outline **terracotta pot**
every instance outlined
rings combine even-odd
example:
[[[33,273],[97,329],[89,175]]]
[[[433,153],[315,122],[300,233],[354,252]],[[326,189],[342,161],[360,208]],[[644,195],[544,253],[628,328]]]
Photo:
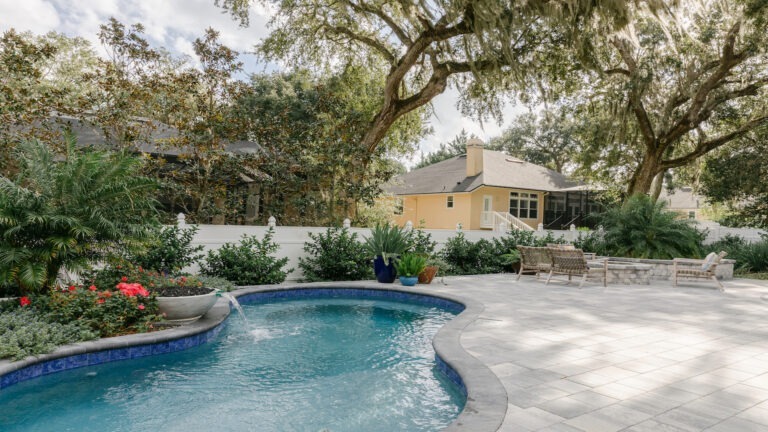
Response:
[[[418,282],[421,284],[430,284],[436,275],[440,267],[434,266],[427,266],[418,276]]]

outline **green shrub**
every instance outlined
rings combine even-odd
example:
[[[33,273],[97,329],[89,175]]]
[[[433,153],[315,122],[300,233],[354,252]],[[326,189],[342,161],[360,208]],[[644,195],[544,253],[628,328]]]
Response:
[[[156,298],[151,292],[146,296],[114,289],[114,287],[105,287],[101,290],[94,285],[88,287],[72,285],[62,290],[57,288],[48,295],[43,294],[32,297],[32,306],[37,310],[47,315],[49,321],[65,324],[77,322],[81,326],[89,329],[102,337],[108,337],[149,331],[152,327],[152,323],[160,320]]]
[[[328,228],[325,233],[308,233],[312,242],[305,242],[303,249],[307,256],[299,259],[299,266],[304,275],[304,280],[312,282],[322,281],[364,280],[373,278],[373,271],[370,258],[367,249],[357,238],[357,233],[351,233],[345,228]]]
[[[481,274],[499,272],[500,263],[503,259],[498,255],[493,243],[487,240],[483,239],[473,243],[465,238],[464,233],[458,233],[457,235],[449,239],[440,253],[440,257],[448,264],[448,268],[444,269],[443,275],[454,275]]]
[[[275,284],[283,282],[292,269],[284,271],[283,267],[287,264],[288,258],[278,259],[272,256],[280,247],[272,241],[274,230],[270,228],[261,241],[255,236],[243,235],[241,242],[237,244],[226,243],[218,250],[210,251],[200,264],[202,274],[208,276],[214,276],[226,279],[237,285],[250,285]]]
[[[64,324],[48,321],[45,316],[30,307],[26,307],[0,312],[0,359],[5,358],[13,360],[20,360],[28,356],[44,354],[53,351],[57,346],[94,339],[98,336],[98,333],[91,330],[80,322],[75,322]]]
[[[156,221],[155,199],[151,197],[157,186],[153,180],[139,175],[142,163],[139,159],[122,154],[78,150],[73,139],[68,139],[62,162],[49,146],[36,141],[21,144],[16,153],[20,166],[20,172],[14,181],[0,176],[0,282],[19,286],[22,292],[38,292],[54,286],[60,269],[78,271],[114,252],[136,246],[150,237],[149,226]]]
[[[128,254],[128,260],[137,266],[141,266],[145,269],[154,269],[169,274],[174,274],[186,267],[197,262],[204,255],[200,253],[203,249],[203,245],[191,246],[192,240],[199,229],[196,225],[185,229],[177,226],[165,226],[156,228],[153,235],[155,240],[150,243],[144,251]]]
[[[756,273],[768,271],[768,238],[764,238],[760,241],[752,242],[748,242],[741,237],[732,235],[727,235],[716,242],[706,245],[705,252],[715,252],[724,251],[728,253],[727,258],[736,260],[736,268],[741,274],[748,273]]]
[[[611,256],[658,259],[668,259],[676,257],[701,257],[703,233],[695,229],[687,219],[678,219],[677,213],[665,210],[665,205],[663,201],[654,202],[646,195],[639,194],[631,197],[620,207],[610,209],[601,215],[601,222],[605,230],[604,240],[606,252]]]
[[[437,242],[433,241],[430,233],[428,233],[421,228],[415,228],[408,234],[406,251],[427,256],[430,256],[434,254]]]

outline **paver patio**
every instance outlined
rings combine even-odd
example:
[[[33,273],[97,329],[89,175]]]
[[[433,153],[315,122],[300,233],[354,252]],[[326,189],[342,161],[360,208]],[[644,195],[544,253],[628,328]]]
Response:
[[[486,310],[462,332],[461,343],[466,350],[491,368],[505,386],[508,396],[508,410],[500,431],[580,431],[597,432],[620,431],[768,431],[768,282],[739,279],[725,282],[726,292],[722,294],[708,284],[690,283],[673,289],[670,282],[656,281],[651,286],[631,286],[587,284],[580,291],[575,284],[553,283],[548,286],[532,277],[524,277],[517,283],[511,275],[447,277],[443,285],[438,279],[429,287],[433,290],[471,298],[484,304]]]

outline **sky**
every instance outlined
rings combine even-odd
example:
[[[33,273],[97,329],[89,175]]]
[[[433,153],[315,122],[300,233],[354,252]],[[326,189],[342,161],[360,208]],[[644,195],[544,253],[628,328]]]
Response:
[[[247,54],[256,42],[268,34],[268,11],[256,3],[251,8],[250,27],[243,28],[211,0],[0,0],[0,33],[12,28],[18,31],[29,31],[39,34],[55,31],[71,37],[80,36],[90,41],[96,49],[100,46],[97,36],[99,26],[112,17],[127,25],[141,22],[145,27],[145,35],[154,47],[163,47],[175,54],[193,55],[192,43],[210,26],[221,33],[221,41],[226,45],[240,52],[247,73],[263,72],[266,68],[252,55]],[[426,153],[434,150],[460,133],[463,129],[485,141],[500,134],[517,112],[523,112],[523,108],[507,105],[504,110],[504,124],[500,125],[491,120],[483,124],[462,115],[456,106],[458,94],[453,88],[433,99],[435,115],[428,122],[435,132],[421,141],[420,150]],[[409,166],[420,157],[417,153],[412,160],[404,162]]]

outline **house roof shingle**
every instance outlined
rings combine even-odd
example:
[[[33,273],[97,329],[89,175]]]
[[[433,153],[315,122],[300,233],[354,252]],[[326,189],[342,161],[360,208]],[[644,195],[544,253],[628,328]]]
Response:
[[[579,186],[581,183],[568,179],[565,175],[538,165],[526,162],[497,151],[483,150],[483,171],[478,175],[471,177],[466,177],[466,155],[461,155],[407,173],[397,177],[393,181],[387,188],[388,192],[399,195],[469,192],[481,186],[489,186],[547,191],[558,191]]]

